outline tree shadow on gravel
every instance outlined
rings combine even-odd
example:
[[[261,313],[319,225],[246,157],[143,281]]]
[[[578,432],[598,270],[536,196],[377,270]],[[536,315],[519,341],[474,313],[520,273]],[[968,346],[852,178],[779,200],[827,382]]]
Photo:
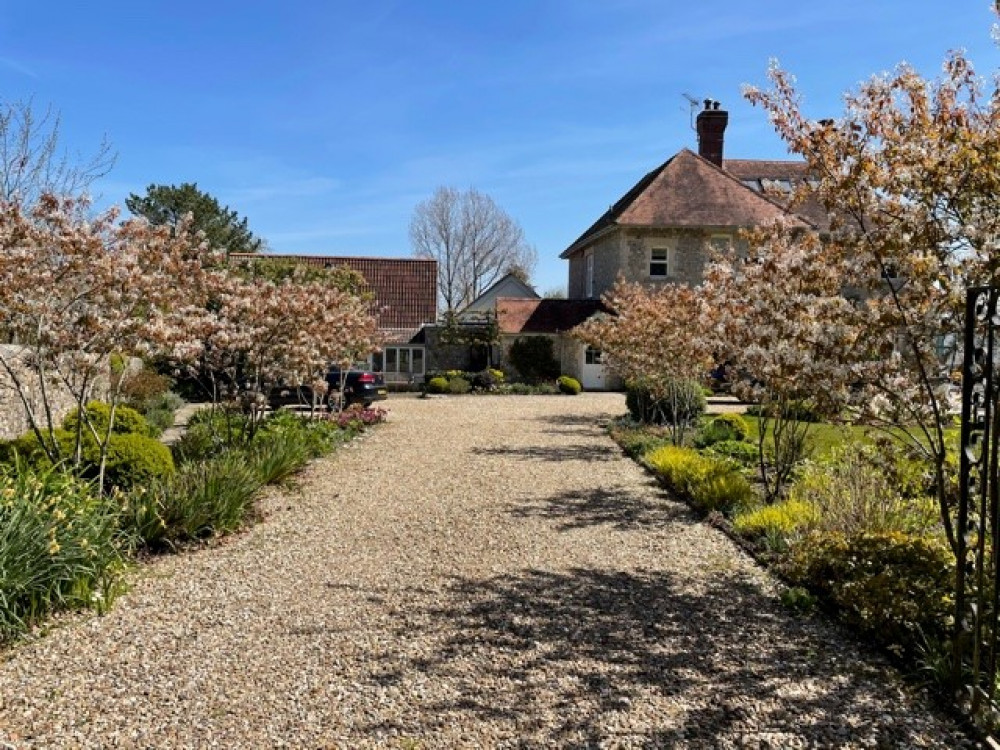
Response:
[[[575,444],[577,445],[556,445],[512,447],[507,446],[484,448],[474,448],[470,451],[475,455],[486,456],[508,457],[526,460],[563,462],[564,461],[581,461],[588,462],[617,460],[621,458],[621,452],[613,445]]]
[[[566,491],[543,499],[526,501],[512,506],[510,511],[513,516],[521,518],[541,518],[557,522],[560,531],[604,525],[620,530],[635,530],[681,522],[695,523],[696,519],[692,511],[681,503],[667,501],[660,493],[637,493],[635,486]],[[655,480],[649,479],[648,485],[659,490]]]
[[[522,747],[550,746],[733,747],[752,740],[754,747],[855,745],[859,740],[881,747],[916,747],[916,729],[886,696],[878,696],[882,666],[858,662],[854,650],[840,646],[828,629],[790,617],[752,583],[737,575],[715,576],[696,585],[669,572],[612,572],[595,569],[576,569],[565,572],[530,570],[483,580],[456,578],[444,598],[423,602],[424,610],[406,618],[395,633],[398,651],[371,665],[371,682],[391,669],[405,695],[406,684],[449,686],[426,698],[405,717],[374,722],[364,731],[424,735],[429,728],[422,716],[452,726],[492,725],[496,736],[517,739]]]

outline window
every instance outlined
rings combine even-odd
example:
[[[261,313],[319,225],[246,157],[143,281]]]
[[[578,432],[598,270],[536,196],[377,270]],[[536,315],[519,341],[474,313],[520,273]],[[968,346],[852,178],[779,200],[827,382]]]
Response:
[[[650,253],[649,274],[650,278],[665,278],[673,274],[674,256],[673,248],[651,248]]]
[[[713,252],[725,252],[729,251],[732,245],[732,239],[730,235],[726,234],[712,234],[709,240],[710,247]]]
[[[591,252],[586,255],[586,297],[593,298],[594,294],[594,254]]]
[[[588,346],[585,352],[585,364],[590,365],[599,365],[603,364],[603,358],[602,351]]]
[[[424,374],[424,351],[422,347],[405,347],[387,346],[381,354],[376,354],[373,358],[373,367],[377,370],[381,369],[385,374],[407,374],[420,375]]]

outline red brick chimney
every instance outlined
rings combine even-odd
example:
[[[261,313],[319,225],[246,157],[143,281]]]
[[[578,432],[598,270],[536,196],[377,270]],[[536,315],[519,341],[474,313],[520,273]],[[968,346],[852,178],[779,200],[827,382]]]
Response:
[[[696,121],[699,155],[721,167],[723,163],[724,132],[728,122],[728,111],[718,109],[721,103],[705,98],[704,103],[705,107],[698,115]]]

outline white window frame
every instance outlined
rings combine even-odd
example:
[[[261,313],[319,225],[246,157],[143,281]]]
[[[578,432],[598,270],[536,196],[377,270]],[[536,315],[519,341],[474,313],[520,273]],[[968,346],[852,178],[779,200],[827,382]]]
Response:
[[[587,298],[594,298],[594,266],[595,264],[593,251],[588,251],[585,256],[585,294]]]
[[[709,245],[711,250],[716,251],[728,251],[732,249],[734,245],[732,235],[725,233],[712,233],[709,238]]]
[[[588,346],[586,346],[584,354],[584,364],[589,365],[603,365],[603,353],[601,350]]]
[[[667,279],[676,276],[676,245],[673,243],[659,243],[650,247],[648,253],[648,268],[647,266],[648,277],[653,280]],[[663,273],[654,273],[654,267],[658,269],[662,266]]]
[[[393,375],[424,375],[426,366],[425,347],[421,346],[393,345],[383,346],[381,354],[383,373]],[[400,369],[404,359],[406,363],[406,369]],[[415,368],[415,361],[419,359],[419,369]],[[389,369],[390,360],[392,365]]]

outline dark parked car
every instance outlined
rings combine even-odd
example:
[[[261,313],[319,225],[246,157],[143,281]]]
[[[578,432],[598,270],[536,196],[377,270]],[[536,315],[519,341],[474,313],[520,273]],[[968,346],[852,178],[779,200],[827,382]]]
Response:
[[[344,405],[361,404],[368,407],[375,401],[387,399],[388,392],[382,373],[365,370],[347,370],[344,385]],[[333,403],[340,391],[342,373],[339,369],[329,370],[326,379],[329,385],[328,400]]]
[[[387,399],[387,390],[382,373],[365,370],[348,370],[346,374],[343,394],[345,407],[356,403],[367,407],[375,401]],[[308,405],[312,403],[313,393],[308,384],[297,387],[277,387],[272,390],[269,399],[270,407],[275,408],[285,405]],[[341,370],[332,368],[327,374],[326,379],[329,389],[323,400],[324,405],[330,408],[335,405],[340,394]]]

